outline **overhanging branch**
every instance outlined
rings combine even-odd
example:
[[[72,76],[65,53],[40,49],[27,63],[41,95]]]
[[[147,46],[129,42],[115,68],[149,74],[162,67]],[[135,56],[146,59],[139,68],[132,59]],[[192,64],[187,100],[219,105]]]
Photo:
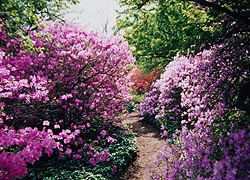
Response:
[[[230,16],[234,18],[234,19],[238,19],[240,21],[245,24],[250,25],[250,21],[249,16],[243,16],[241,15],[237,12],[232,11],[229,9],[225,7],[223,7],[219,5],[212,2],[211,2],[204,0],[185,0],[188,1],[192,1],[200,4],[201,5],[206,6],[204,7],[209,7],[219,11],[225,13]]]
[[[143,2],[137,5],[137,8],[140,9],[148,2],[150,1],[148,0],[144,0]]]

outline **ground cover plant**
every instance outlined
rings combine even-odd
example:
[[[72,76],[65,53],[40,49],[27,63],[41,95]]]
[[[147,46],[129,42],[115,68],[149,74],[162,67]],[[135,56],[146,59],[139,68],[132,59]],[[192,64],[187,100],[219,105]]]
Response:
[[[147,93],[145,98],[141,105],[141,114],[144,118],[149,120],[161,127],[163,131],[163,135],[166,139],[166,143],[158,157],[156,164],[158,166],[163,167],[161,173],[156,173],[152,175],[152,179],[248,179],[250,174],[249,169],[250,164],[249,153],[250,145],[249,141],[250,135],[248,102],[247,98],[241,98],[241,87],[246,86],[249,81],[249,34],[242,33],[234,36],[228,39],[222,44],[211,48],[211,50],[206,50],[195,56],[190,55],[186,56],[177,56],[166,68],[159,81],[153,84],[151,91]]]
[[[28,174],[32,176],[30,169],[36,169],[33,165],[37,165],[45,159],[71,159],[96,168],[100,164],[111,163],[103,171],[112,173],[127,165],[126,158],[129,158],[128,153],[136,152],[133,140],[133,135],[123,128],[118,117],[129,100],[129,92],[127,86],[129,79],[127,75],[129,66],[134,63],[134,58],[128,49],[128,45],[121,37],[105,37],[93,32],[86,32],[75,25],[65,24],[54,22],[41,23],[37,30],[32,30],[24,26],[25,36],[14,38],[5,33],[8,27],[1,23],[1,29],[0,38],[1,42],[0,57],[0,159],[0,179],[12,179],[22,177]],[[115,154],[114,149],[122,149]],[[90,174],[98,171],[90,171]]]

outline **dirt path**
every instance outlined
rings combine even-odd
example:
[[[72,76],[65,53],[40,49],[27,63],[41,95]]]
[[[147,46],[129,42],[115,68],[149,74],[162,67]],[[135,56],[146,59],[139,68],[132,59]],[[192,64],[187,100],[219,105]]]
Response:
[[[146,123],[139,120],[139,117],[137,113],[131,113],[125,121],[123,121],[123,124],[125,124],[132,128],[133,132],[137,134],[136,136],[139,148],[138,156],[135,162],[129,167],[127,172],[125,174],[121,179],[122,180],[148,180],[150,177],[149,171],[154,169],[154,163],[157,155],[162,146],[163,146],[164,142],[165,141],[160,138],[159,132],[154,128],[150,125]]]

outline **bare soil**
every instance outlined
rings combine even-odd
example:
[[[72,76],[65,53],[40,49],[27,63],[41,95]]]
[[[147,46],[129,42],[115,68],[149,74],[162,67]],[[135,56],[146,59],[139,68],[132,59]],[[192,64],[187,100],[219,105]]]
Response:
[[[160,138],[160,134],[159,131],[144,121],[139,120],[139,115],[136,113],[132,113],[128,115],[128,116],[123,122],[123,124],[128,125],[132,129],[135,134],[136,132],[136,137],[139,148],[138,156],[137,157],[134,163],[129,167],[127,171],[121,178],[121,180],[146,180],[150,179],[150,171],[152,170],[156,170],[155,166],[154,165],[156,158],[157,155],[161,148],[164,144],[164,140]]]

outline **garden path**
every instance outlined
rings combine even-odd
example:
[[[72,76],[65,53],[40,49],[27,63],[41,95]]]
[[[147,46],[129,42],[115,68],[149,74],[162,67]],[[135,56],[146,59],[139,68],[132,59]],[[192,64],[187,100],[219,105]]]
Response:
[[[127,171],[121,178],[121,180],[148,180],[150,177],[150,170],[157,170],[154,166],[155,161],[158,153],[161,148],[164,144],[164,140],[160,138],[160,136],[159,131],[158,131],[153,127],[147,123],[139,120],[139,115],[136,113],[130,113],[127,118],[126,117],[122,124],[125,124],[132,128],[133,132],[136,133],[136,137],[139,148],[138,156],[134,163],[129,167]]]

